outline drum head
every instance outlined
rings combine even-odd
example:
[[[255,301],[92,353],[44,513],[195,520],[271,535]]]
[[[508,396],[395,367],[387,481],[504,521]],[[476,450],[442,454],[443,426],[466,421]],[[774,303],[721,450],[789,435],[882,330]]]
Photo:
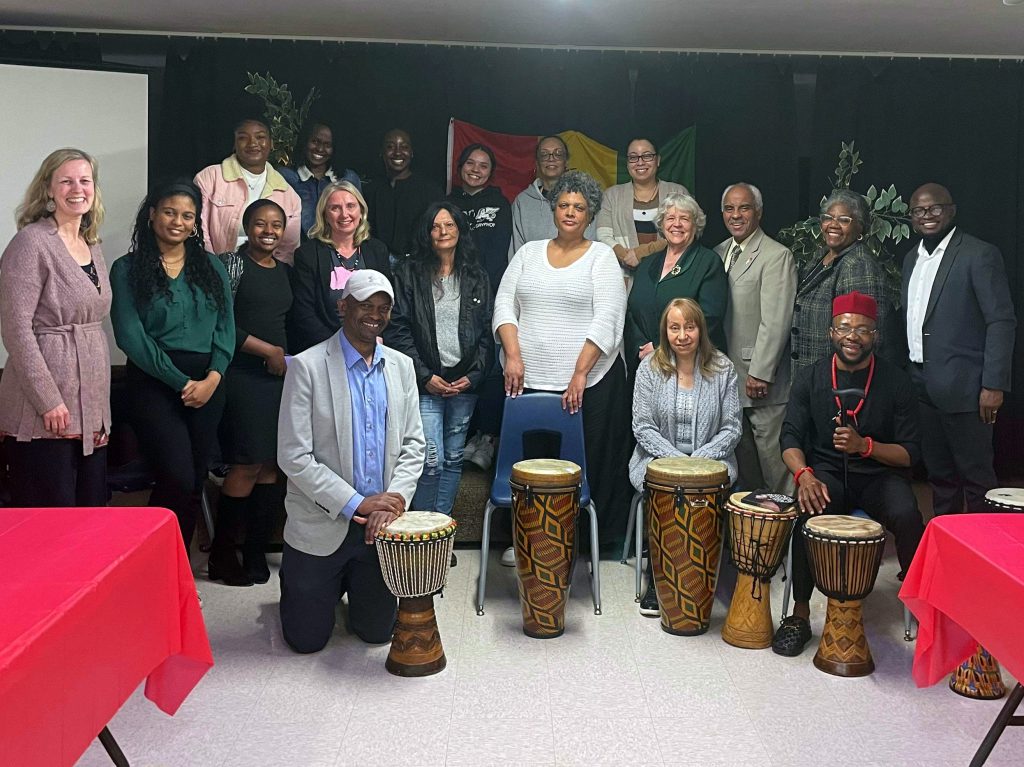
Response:
[[[745,491],[731,494],[726,505],[742,513],[747,513],[765,516],[795,517],[797,513],[795,500],[789,497],[778,494],[768,493],[755,494]],[[750,497],[758,495],[759,502],[750,502]]]
[[[1024,488],[996,488],[987,492],[985,498],[986,503],[1004,509],[1024,512]]]
[[[648,463],[646,470],[646,480],[655,484],[696,488],[712,486],[725,485],[729,483],[728,467],[724,463],[715,460],[682,456],[676,457],[657,458]]]
[[[884,535],[884,529],[877,521],[846,515],[823,515],[810,518],[805,524],[805,530],[809,533],[836,538],[853,539],[874,539]]]
[[[382,531],[378,532],[377,537],[383,540],[417,541],[443,538],[454,534],[457,524],[452,518],[440,512],[410,511],[405,513]]]
[[[529,485],[537,487],[565,487],[578,485],[582,478],[582,468],[573,462],[559,459],[530,459],[517,462],[513,465],[510,477],[511,481],[521,485]]]

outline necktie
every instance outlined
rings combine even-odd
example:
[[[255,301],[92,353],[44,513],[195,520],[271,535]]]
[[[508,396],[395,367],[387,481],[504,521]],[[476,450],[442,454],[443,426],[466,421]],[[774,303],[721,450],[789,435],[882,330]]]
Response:
[[[735,244],[730,254],[726,270],[728,274],[729,273],[738,259],[742,252],[742,248],[739,244]]]

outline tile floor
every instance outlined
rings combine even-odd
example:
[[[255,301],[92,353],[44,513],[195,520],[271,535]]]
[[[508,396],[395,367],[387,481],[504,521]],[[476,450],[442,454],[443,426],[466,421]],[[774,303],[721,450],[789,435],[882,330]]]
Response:
[[[888,551],[874,592],[865,603],[866,626],[878,670],[863,679],[839,679],[813,668],[814,642],[796,660],[727,646],[719,637],[727,606],[717,600],[709,633],[689,639],[662,633],[657,620],[639,616],[633,598],[633,570],[616,562],[602,563],[603,615],[594,616],[583,568],[578,568],[563,638],[533,641],[522,634],[514,572],[490,557],[486,615],[477,617],[474,607],[478,552],[460,550],[443,599],[434,599],[449,667],[431,678],[407,679],[391,676],[383,669],[388,647],[364,645],[340,626],[325,651],[299,657],[285,646],[279,630],[277,556],[270,556],[275,575],[267,585],[238,590],[200,580],[206,621],[216,663],[173,719],[163,714],[137,691],[109,725],[134,767],[286,767],[548,765],[699,765],[703,767],[784,767],[825,763],[855,767],[884,766],[941,767],[966,765],[1002,704],[962,699],[943,686],[915,689],[910,674],[914,644],[904,642],[894,555]],[[1010,728],[987,762],[992,767],[1024,765],[1024,730]],[[95,742],[78,763],[82,767],[109,767],[107,756]],[[825,600],[816,594],[812,626],[820,632]],[[778,576],[771,590],[775,615],[782,601]]]

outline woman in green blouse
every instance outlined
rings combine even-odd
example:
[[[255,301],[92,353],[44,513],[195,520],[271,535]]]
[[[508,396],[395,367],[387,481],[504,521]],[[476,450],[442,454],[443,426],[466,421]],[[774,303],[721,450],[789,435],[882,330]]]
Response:
[[[675,298],[692,298],[699,304],[706,318],[709,338],[717,349],[726,353],[724,321],[728,299],[728,282],[721,258],[712,250],[699,243],[707,218],[693,197],[687,194],[673,193],[666,196],[659,206],[655,223],[667,243],[667,248],[644,259],[635,272],[633,285],[629,295],[623,346],[630,369],[634,372],[641,361],[652,352],[659,341],[659,328],[661,316],[666,306]]]
[[[181,180],[154,187],[138,211],[132,238],[132,251],[113,264],[110,275],[113,297],[111,315],[116,341],[128,358],[129,419],[156,480],[149,505],[169,508],[177,515],[187,551],[194,531],[201,487],[217,437],[217,430],[224,404],[224,392],[220,382],[234,351],[235,333],[231,295],[226,272],[219,260],[205,251],[200,217],[201,196],[191,181]]]

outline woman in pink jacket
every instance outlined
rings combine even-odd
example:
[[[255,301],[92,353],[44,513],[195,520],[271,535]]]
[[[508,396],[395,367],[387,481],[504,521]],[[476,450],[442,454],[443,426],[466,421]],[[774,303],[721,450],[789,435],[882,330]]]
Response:
[[[111,289],[99,244],[99,229],[105,213],[97,183],[96,160],[80,150],[67,148],[54,151],[43,161],[16,213],[18,231],[0,259],[0,329],[9,356],[0,381],[0,432],[10,472],[10,490],[14,506],[106,506],[106,446],[110,431],[110,357],[102,322],[111,309]]]
[[[249,204],[259,199],[270,199],[281,206],[287,217],[285,231],[274,253],[275,258],[291,265],[294,251],[299,244],[301,220],[301,201],[298,195],[268,160],[273,149],[273,140],[266,124],[257,119],[245,118],[236,125],[234,133],[234,152],[220,163],[206,167],[197,174],[194,180],[202,195],[202,218],[206,248],[213,253],[233,252],[247,240],[241,217]]]

